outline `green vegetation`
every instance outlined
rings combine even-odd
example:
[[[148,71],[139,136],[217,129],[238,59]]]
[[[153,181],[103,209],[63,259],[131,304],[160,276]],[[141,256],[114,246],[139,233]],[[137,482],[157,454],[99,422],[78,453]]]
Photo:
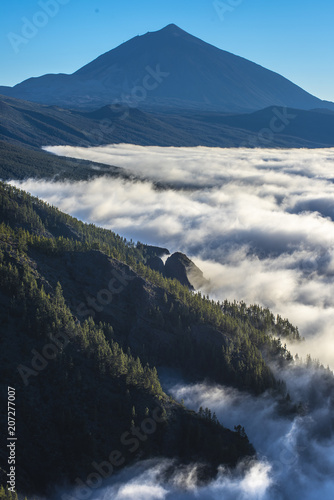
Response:
[[[0,486],[0,500],[18,500],[18,496],[16,492],[12,493],[8,488],[8,486],[5,487],[5,488],[2,486]]]
[[[152,315],[148,328],[158,321],[157,311],[160,294],[167,309],[180,307],[181,323],[191,312],[191,321],[205,322],[214,306],[211,302],[190,292],[175,281],[170,282],[145,267],[145,254],[133,245],[111,232],[81,223],[21,191],[0,183],[0,263],[1,379],[0,390],[4,400],[8,385],[16,388],[17,436],[21,446],[17,446],[18,480],[19,491],[45,493],[52,485],[85,477],[93,471],[92,463],[105,461],[113,450],[120,451],[124,466],[136,459],[154,456],[178,457],[185,462],[196,460],[209,463],[208,473],[214,473],[220,463],[235,465],[240,458],[255,453],[246,436],[226,429],[207,413],[203,415],[191,412],[163,393],[156,370],[150,360],[154,358],[153,353],[137,354],[142,349],[129,339],[126,323],[122,324],[119,308],[115,303],[116,314],[104,321],[92,316],[79,320],[70,306],[72,295],[80,294],[80,286],[74,277],[67,281],[65,259],[70,256],[79,262],[106,262],[120,265],[119,259],[131,264],[143,277],[147,272],[151,282],[138,277],[132,282],[150,288],[153,294],[146,312]],[[173,367],[175,359],[184,360],[183,348],[192,343],[188,336],[179,353],[170,351],[165,361]],[[153,433],[143,433],[144,422],[153,417],[158,409],[159,418]],[[181,341],[182,328],[177,317],[177,325],[166,329],[166,335],[178,330]],[[134,447],[132,435],[139,429],[143,438]],[[6,458],[1,456],[1,468],[6,470]],[[1,413],[1,425],[5,428],[6,415]],[[88,278],[88,282],[94,282],[94,276]]]
[[[262,307],[224,300],[222,304],[191,290],[175,279],[168,279],[148,266],[149,260],[166,252],[162,249],[130,241],[112,232],[78,220],[20,190],[0,182],[0,392],[4,402],[8,385],[16,388],[17,434],[17,484],[19,493],[49,494],[54,486],[82,481],[97,470],[93,464],[105,463],[115,450],[121,458],[114,472],[136,460],[154,457],[178,458],[183,463],[194,461],[207,464],[207,475],[216,473],[219,465],[235,466],[239,460],[255,453],[243,427],[237,424],[232,431],[225,428],[209,408],[200,408],[198,413],[186,409],[183,401],[178,403],[163,392],[156,367],[162,366],[180,371],[189,382],[206,379],[258,394],[267,391],[278,397],[278,413],[304,415],[308,404],[292,402],[283,381],[276,379],[269,367],[271,361],[282,367],[292,364],[292,356],[280,339],[301,340],[298,330],[285,319]],[[34,150],[56,138],[59,144],[77,144],[98,145],[112,137],[113,141],[147,143],[149,137],[152,142],[160,145],[163,130],[163,144],[185,140],[195,144],[203,135],[202,119],[186,116],[178,119],[186,125],[192,122],[197,131],[191,139],[173,128],[174,116],[168,117],[163,122],[133,109],[129,120],[119,119],[114,127],[115,116],[123,112],[107,107],[92,113],[78,113],[6,99],[0,103],[0,113],[5,120],[0,135],[6,142],[0,142],[0,178],[4,180],[29,178],[63,180],[86,180],[99,175],[124,176],[121,169],[84,161],[60,158]],[[223,122],[234,117],[214,117],[207,136],[208,145],[212,144],[212,130],[220,133]],[[3,453],[0,457],[1,484],[6,484],[7,457]],[[0,500],[17,500],[17,495],[0,486]],[[305,366],[325,373],[325,369],[308,355]],[[1,407],[0,424],[5,430],[8,418]],[[226,139],[230,145],[239,129]],[[110,126],[102,130],[100,125],[106,121]]]
[[[0,179],[7,181],[14,179],[21,180],[29,178],[42,179],[51,179],[57,181],[67,180],[71,181],[86,180],[101,176],[118,176],[127,177],[123,170],[116,167],[95,163],[89,161],[60,157],[41,151],[37,151],[26,149],[19,145],[12,145],[0,140]]]
[[[212,147],[249,147],[304,148],[333,147],[333,133],[334,121],[332,113],[319,110],[310,111],[293,109],[286,109],[286,113],[293,114],[294,118],[285,129],[283,134],[275,134],[270,143],[259,138],[259,132],[268,125],[275,115],[275,107],[270,107],[251,113],[234,115],[217,112],[183,112],[160,114],[150,113],[124,105],[108,105],[91,112],[83,112],[35,103],[8,97],[0,96],[0,141],[30,148],[38,149],[46,145],[65,145],[90,147],[121,143],[156,146],[193,147],[198,145]],[[18,172],[21,168],[17,163]]]
[[[144,317],[146,323],[139,328],[137,324],[125,322],[114,327],[116,339],[124,349],[131,348],[134,355],[151,364],[165,364],[176,367],[182,367],[187,374],[196,377],[207,376],[216,381],[259,392],[269,388],[276,388],[280,385],[274,378],[265,361],[274,357],[282,363],[290,361],[291,356],[276,337],[284,336],[299,338],[298,332],[288,321],[274,317],[270,311],[259,307],[226,302],[219,304],[183,286],[176,280],[167,279],[144,264],[146,259],[143,245],[136,246],[110,231],[83,223],[15,188],[2,184],[0,194],[0,207],[2,215],[2,234],[12,240],[11,246],[19,251],[36,252],[35,258],[54,270],[55,262],[63,261],[65,256],[71,259],[74,282],[81,277],[75,275],[75,262],[80,258],[87,265],[83,256],[87,255],[87,262],[96,257],[90,252],[101,252],[108,257],[123,262],[150,284],[150,297],[144,296],[145,307],[136,313],[139,295],[131,299],[134,321],[139,313]],[[158,330],[165,332],[166,338],[170,337],[172,341],[158,345],[150,332]],[[127,340],[129,328],[138,330],[138,334],[142,336],[144,346]],[[69,302],[71,297],[67,295],[63,266],[58,270],[57,281],[48,284],[55,287],[58,280],[63,285],[65,297]],[[94,312],[94,320],[109,321],[103,310]],[[96,291],[106,286],[104,282],[98,282]],[[87,268],[87,272],[95,273],[93,269]],[[78,304],[81,293],[78,289]],[[78,313],[74,306],[72,313]]]

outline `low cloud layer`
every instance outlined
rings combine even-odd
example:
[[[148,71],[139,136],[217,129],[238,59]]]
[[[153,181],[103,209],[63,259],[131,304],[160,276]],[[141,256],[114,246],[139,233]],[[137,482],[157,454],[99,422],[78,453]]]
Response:
[[[216,479],[203,486],[196,486],[195,479],[202,465],[196,463],[182,466],[171,460],[156,459],[138,463],[125,469],[110,479],[93,495],[92,500],[129,500],[134,498],[142,500],[278,500],[332,500],[334,492],[334,439],[333,398],[334,388],[332,376],[323,374],[300,363],[278,374],[287,381],[292,400],[297,404],[302,403],[303,410],[299,415],[293,414],[286,415],[278,410],[279,404],[268,394],[256,397],[231,388],[208,384],[204,382],[192,385],[187,384],[167,370],[159,370],[164,389],[179,401],[183,399],[186,406],[198,411],[201,406],[215,411],[219,420],[225,427],[233,429],[235,424],[245,426],[246,431],[258,454],[257,459],[250,462],[242,463],[233,471],[221,467]],[[75,490],[68,495],[76,498]]]
[[[178,466],[170,479],[166,482],[163,478],[168,469],[175,464],[169,460],[152,460],[150,461],[142,462],[125,470],[112,480],[110,485],[97,492],[93,500],[134,500],[191,500],[195,499],[208,500],[261,500],[269,500],[267,492],[272,483],[270,475],[270,465],[265,462],[255,462],[250,466],[241,466],[234,473],[221,469],[216,480],[203,487],[194,487],[194,479],[201,465],[195,464],[182,467]]]
[[[245,426],[247,434],[255,446],[262,464],[268,464],[267,472],[269,481],[264,492],[257,497],[273,500],[316,500],[320,498],[325,500],[333,498],[334,490],[334,454],[333,379],[324,377],[315,370],[307,369],[302,364],[280,374],[287,381],[292,400],[302,402],[305,412],[296,417],[282,415],[278,411],[277,403],[268,395],[256,398],[233,389],[209,385],[204,383],[189,386],[178,383],[174,385],[169,382],[169,391],[178,399],[184,399],[186,405],[196,410],[201,406],[210,408],[215,411],[220,421],[227,427],[233,427],[236,423]],[[240,496],[235,498],[249,498]]]
[[[121,144],[89,149],[59,146],[46,149],[60,155],[93,160],[121,167],[145,181],[130,181],[100,178],[92,181],[73,184],[27,181],[19,184],[25,189],[83,220],[109,228],[128,238],[166,247],[173,251],[179,250],[188,253],[211,281],[206,291],[214,298],[243,300],[249,303],[259,303],[288,318],[297,325],[307,341],[300,349],[302,355],[309,353],[334,369],[334,352],[332,348],[334,315],[334,150],[262,150],[206,148],[171,148],[145,147]],[[163,189],[157,190],[155,183],[166,184]]]

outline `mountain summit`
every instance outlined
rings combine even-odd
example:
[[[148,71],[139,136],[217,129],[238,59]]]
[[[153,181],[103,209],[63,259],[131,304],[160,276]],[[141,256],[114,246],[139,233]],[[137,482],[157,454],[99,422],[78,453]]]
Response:
[[[160,30],[135,37],[112,50],[100,56],[71,75],[59,74],[51,74],[36,78],[31,78],[13,87],[0,87],[0,92],[9,96],[46,104],[66,107],[94,109],[108,104],[119,103],[150,110],[191,110],[202,111],[247,112],[259,110],[271,106],[284,106],[302,109],[327,108],[334,109],[334,104],[318,99],[283,77],[243,58],[217,48],[182,30],[173,23]]]

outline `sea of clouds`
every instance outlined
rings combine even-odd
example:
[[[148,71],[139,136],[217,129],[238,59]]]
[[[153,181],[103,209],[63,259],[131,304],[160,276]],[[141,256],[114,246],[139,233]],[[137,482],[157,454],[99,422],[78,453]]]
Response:
[[[134,176],[133,180],[104,177],[85,182],[70,183],[29,180],[12,183],[79,218],[111,229],[127,238],[184,252],[202,269],[209,282],[204,292],[217,299],[243,300],[247,303],[258,303],[285,317],[298,326],[306,341],[298,345],[289,345],[290,349],[304,357],[309,354],[334,370],[334,149],[296,150],[143,147],[123,144],[96,148],[50,147],[48,151],[64,156],[86,159],[121,167]],[[275,402],[267,395],[256,398],[231,389],[205,384],[189,385],[183,381],[163,380],[164,388],[191,408],[210,407],[225,426],[244,425],[251,441],[259,453],[259,461],[231,473],[222,470],[215,481],[199,489],[191,487],[196,465],[177,472],[172,481],[165,483],[161,475],[168,466],[168,462],[157,461],[139,464],[122,472],[104,489],[96,493],[96,498],[133,499],[226,499],[299,500],[332,499],[334,494],[334,402],[332,381],[298,364],[288,372],[278,374],[279,378],[285,379],[292,399],[306,404],[306,413],[290,419],[279,415]]]
[[[334,369],[333,329],[334,313],[334,149],[302,150],[225,149],[200,147],[194,148],[175,148],[145,147],[121,144],[94,148],[78,148],[63,146],[44,148],[56,154],[92,160],[121,167],[142,180],[129,181],[112,178],[98,178],[90,182],[60,183],[30,180],[15,184],[83,220],[109,228],[128,238],[169,248],[171,252],[179,250],[191,257],[211,282],[204,292],[217,299],[243,300],[248,303],[259,303],[286,317],[298,327],[307,340],[298,350],[304,357],[309,353]],[[294,353],[295,346],[289,346]]]

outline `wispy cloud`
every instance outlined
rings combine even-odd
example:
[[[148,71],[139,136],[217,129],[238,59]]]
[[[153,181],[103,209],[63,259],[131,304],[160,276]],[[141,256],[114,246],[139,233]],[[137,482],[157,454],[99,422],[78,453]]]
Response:
[[[181,467],[176,461],[159,459],[140,462],[123,470],[93,495],[95,500],[125,500],[135,498],[157,500],[190,500],[194,499],[213,500],[301,500],[332,499],[334,491],[334,460],[333,419],[332,410],[334,390],[332,380],[324,377],[316,371],[300,364],[278,374],[287,381],[291,397],[297,403],[302,402],[305,412],[299,415],[288,415],[278,411],[278,404],[269,393],[258,397],[230,388],[202,383],[190,385],[167,372],[161,371],[160,375],[164,388],[178,400],[183,399],[187,407],[198,410],[200,406],[211,408],[225,427],[232,428],[237,424],[244,426],[250,439],[256,447],[258,455],[256,460],[242,463],[234,470],[221,467],[216,478],[205,485],[198,486],[195,479],[202,466],[196,463]]]
[[[263,496],[257,491],[258,497],[273,500],[289,499],[302,500],[314,500],[318,498],[331,499],[334,492],[334,447],[332,406],[333,402],[333,382],[318,374],[315,370],[307,369],[302,364],[287,371],[280,370],[278,375],[286,380],[293,401],[301,401],[305,409],[305,414],[293,417],[278,413],[277,403],[268,395],[256,397],[228,388],[203,383],[190,386],[179,382],[175,385],[169,385],[170,392],[178,399],[183,399],[188,407],[198,410],[199,406],[211,408],[215,412],[222,424],[230,428],[237,423],[245,426],[247,434],[255,446],[260,460],[259,467],[268,466],[267,473],[268,482],[262,492]],[[252,469],[247,473],[250,485],[256,486],[259,477],[251,479],[256,470]],[[247,495],[234,498],[253,498]],[[252,488],[247,488],[246,493],[250,494]]]
[[[194,480],[201,467],[199,464],[190,464],[186,466],[181,466],[170,460],[148,460],[137,464],[124,470],[112,479],[104,488],[97,491],[94,496],[94,500],[107,500],[111,498],[115,500],[131,500],[135,498],[141,500],[190,500],[194,499],[209,500],[237,500],[269,500],[268,493],[272,484],[271,467],[266,461],[249,464],[240,464],[239,468],[232,472],[221,468],[216,479],[205,486],[196,487]],[[174,465],[174,473],[170,472]],[[166,481],[167,472],[169,477]]]

